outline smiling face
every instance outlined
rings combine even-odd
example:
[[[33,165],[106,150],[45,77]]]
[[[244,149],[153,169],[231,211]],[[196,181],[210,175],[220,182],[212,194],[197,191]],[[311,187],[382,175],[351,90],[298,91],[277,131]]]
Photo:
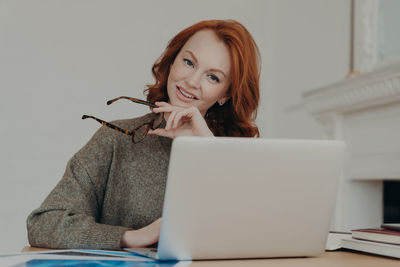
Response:
[[[167,88],[170,104],[184,108],[194,106],[198,108],[203,116],[204,116],[209,108],[213,106],[216,102],[224,103],[230,98],[227,94],[230,85],[231,77],[231,62],[229,49],[223,41],[219,40],[212,30],[201,30],[193,35],[185,44],[179,52],[170,68],[170,72],[168,77]]]

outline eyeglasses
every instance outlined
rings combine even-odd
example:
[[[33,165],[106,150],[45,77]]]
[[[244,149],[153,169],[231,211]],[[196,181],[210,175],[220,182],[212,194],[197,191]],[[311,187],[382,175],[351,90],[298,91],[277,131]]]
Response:
[[[154,119],[149,122],[143,124],[130,131],[121,128],[117,126],[93,116],[85,115],[82,116],[82,119],[90,118],[95,120],[102,124],[102,125],[118,131],[130,136],[131,136],[132,142],[136,144],[140,142],[145,138],[147,134],[150,129],[154,130],[159,128],[164,119],[164,113],[159,113]],[[107,101],[107,106],[115,102],[120,99],[126,99],[131,101],[137,103],[149,106],[153,108],[157,106],[153,103],[135,98],[123,96]]]

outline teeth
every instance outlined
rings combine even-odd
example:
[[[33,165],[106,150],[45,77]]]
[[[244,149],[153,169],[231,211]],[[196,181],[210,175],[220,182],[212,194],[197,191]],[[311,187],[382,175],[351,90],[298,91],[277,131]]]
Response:
[[[194,96],[190,95],[186,93],[182,90],[179,88],[178,89],[184,96],[189,98],[194,99]]]

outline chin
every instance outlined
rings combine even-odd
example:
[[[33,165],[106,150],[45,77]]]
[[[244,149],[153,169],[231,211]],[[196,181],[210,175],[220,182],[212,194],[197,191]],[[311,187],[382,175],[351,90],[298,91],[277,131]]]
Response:
[[[180,107],[185,108],[193,106],[194,105],[192,105],[189,103],[184,102],[178,99],[171,99],[170,97],[170,103],[171,105]]]

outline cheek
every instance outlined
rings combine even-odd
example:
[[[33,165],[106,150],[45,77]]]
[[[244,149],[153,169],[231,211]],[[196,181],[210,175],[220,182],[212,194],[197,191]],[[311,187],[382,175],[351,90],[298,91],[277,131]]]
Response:
[[[177,63],[174,63],[171,67],[169,75],[169,80],[172,81],[176,81],[182,79],[185,75],[184,71],[180,65],[179,67]]]
[[[171,65],[170,71],[168,77],[167,84],[167,88],[169,95],[170,93],[170,89],[171,91],[173,87],[175,87],[173,83],[175,83],[177,80],[177,73],[176,68],[173,63],[173,65]]]
[[[223,90],[219,87],[209,86],[207,88],[203,86],[203,92],[202,94],[203,100],[212,104],[216,102],[221,95]]]
[[[207,94],[207,99],[212,100],[216,100],[220,97],[224,95],[227,91],[227,89],[225,85],[222,85],[218,86],[209,86],[206,94]]]
[[[173,80],[175,75],[177,74],[175,74],[176,72],[176,67],[173,65],[172,65],[170,70],[169,77],[170,80]]]

